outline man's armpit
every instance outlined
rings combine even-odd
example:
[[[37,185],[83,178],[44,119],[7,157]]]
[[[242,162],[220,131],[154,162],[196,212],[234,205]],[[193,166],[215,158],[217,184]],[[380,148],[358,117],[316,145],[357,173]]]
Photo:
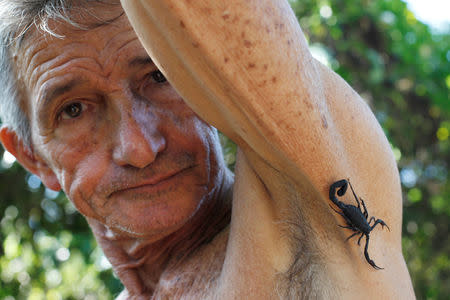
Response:
[[[318,233],[311,225],[305,217],[305,212],[300,208],[298,200],[290,204],[290,208],[284,220],[280,222],[283,231],[290,243],[291,249],[292,262],[288,270],[278,275],[277,291],[281,299],[330,299],[331,295],[336,295],[336,291],[331,292],[331,287],[330,280],[327,276],[325,258],[319,247],[318,236],[323,236],[323,233]]]

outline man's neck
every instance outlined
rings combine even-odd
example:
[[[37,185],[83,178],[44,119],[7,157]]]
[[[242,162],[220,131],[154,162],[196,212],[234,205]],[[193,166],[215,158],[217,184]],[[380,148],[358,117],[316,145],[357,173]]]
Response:
[[[229,225],[231,216],[231,208],[233,177],[230,173],[226,173],[223,177],[222,182],[214,189],[207,196],[199,210],[191,220],[179,230],[160,240],[155,242],[142,239],[126,239],[121,242],[126,250],[127,254],[130,258],[130,262],[123,266],[124,269],[135,269],[145,288],[147,293],[152,293],[156,290],[163,273],[176,273],[178,268],[185,269],[186,262],[190,260],[200,248],[207,247],[212,240]]]

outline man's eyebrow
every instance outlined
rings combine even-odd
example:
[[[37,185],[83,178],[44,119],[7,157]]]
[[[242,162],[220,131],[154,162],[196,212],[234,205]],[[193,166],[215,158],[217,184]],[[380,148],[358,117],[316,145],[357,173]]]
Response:
[[[130,60],[128,64],[129,64],[129,67],[133,67],[146,65],[153,64],[153,63],[152,59],[148,56],[138,56],[140,57],[136,57]]]
[[[44,101],[43,105],[46,106],[50,104],[52,100],[59,96],[60,96],[70,91],[82,83],[82,79],[74,79],[67,83],[66,83],[45,89],[43,93],[43,99]]]

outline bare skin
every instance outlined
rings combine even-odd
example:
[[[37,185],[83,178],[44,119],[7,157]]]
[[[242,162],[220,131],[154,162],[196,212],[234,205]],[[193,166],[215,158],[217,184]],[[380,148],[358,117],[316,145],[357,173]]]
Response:
[[[86,32],[73,32],[73,27],[61,28],[60,32],[66,35],[66,39],[57,39],[30,32],[17,52],[19,76],[27,89],[22,92],[28,100],[33,144],[31,153],[18,142],[14,134],[6,128],[2,128],[2,142],[31,172],[38,174],[47,186],[55,190],[62,188],[81,213],[86,216],[104,249],[114,263],[126,286],[131,281],[130,290],[152,293],[174,250],[188,256],[194,245],[211,238],[228,225],[230,209],[232,175],[225,167],[215,129],[200,120],[166,81],[160,83],[156,81],[158,71],[139,42],[126,18],[122,17],[114,25]],[[146,274],[145,283],[134,279],[129,270],[135,270]],[[196,237],[192,232],[203,228],[205,223],[214,228],[203,231],[207,236]],[[191,235],[200,240],[185,242],[186,237]]]
[[[18,74],[25,88],[22,92],[33,131],[31,150],[22,144],[14,132],[4,126],[0,132],[2,143],[29,170],[39,176],[48,187],[57,190],[62,188],[89,222],[98,240],[126,288],[120,297],[135,299],[199,299],[358,298],[412,299],[414,294],[401,251],[401,193],[395,163],[387,141],[373,115],[358,95],[335,74],[311,58],[302,34],[285,2],[228,1],[225,9],[220,2],[206,4],[200,1],[185,7],[185,0],[169,1],[122,1],[126,11],[146,50],[141,45],[125,15],[112,23],[86,32],[59,25],[58,31],[66,36],[58,40],[32,30],[16,53]],[[341,221],[328,206],[328,188],[336,180],[349,177],[373,215],[381,216],[391,228],[391,233],[372,231],[371,236],[371,258],[387,270],[377,271],[369,267],[356,243],[345,243],[347,233],[337,226]],[[232,176],[225,168],[214,130],[197,116],[214,125],[234,140],[240,147],[231,197]],[[149,61],[146,49],[170,81],[158,82],[157,67]],[[121,7],[99,10],[98,14],[120,15]],[[242,39],[242,32],[251,39]],[[191,108],[187,106],[172,84]]]

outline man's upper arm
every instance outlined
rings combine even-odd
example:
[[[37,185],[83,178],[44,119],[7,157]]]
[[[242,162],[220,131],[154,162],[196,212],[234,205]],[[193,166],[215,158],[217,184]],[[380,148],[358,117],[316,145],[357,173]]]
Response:
[[[380,239],[400,256],[401,210],[401,191],[395,162],[386,138],[369,108],[351,88],[337,75],[313,59],[297,21],[287,1],[187,1],[174,0],[158,1],[121,1],[140,39],[154,61],[186,101],[203,119],[217,127],[240,146],[253,168],[257,169],[258,161],[283,174],[294,185],[307,186],[312,195],[308,199],[319,200],[315,205],[303,205],[300,198],[298,205],[318,223],[322,222],[327,230],[331,229],[341,237],[346,233],[335,224],[343,220],[329,208],[328,190],[333,182],[345,178],[350,178],[357,193],[367,203],[369,214],[384,219],[393,231]],[[262,170],[260,178],[270,187],[270,178],[265,178]],[[340,247],[350,247],[343,243],[344,237]]]
[[[323,197],[327,197],[329,185],[336,180],[350,177],[361,190],[361,195],[380,195],[393,188],[399,197],[395,162],[381,129],[370,111],[353,90],[335,74],[313,59],[295,16],[286,1],[246,1],[238,0],[205,2],[201,1],[130,1],[122,0],[123,4],[132,24],[150,55],[184,99],[203,119],[212,124],[231,138],[244,150],[251,149],[263,160],[295,181],[309,181]],[[387,177],[391,177],[384,181],[373,177]]]

